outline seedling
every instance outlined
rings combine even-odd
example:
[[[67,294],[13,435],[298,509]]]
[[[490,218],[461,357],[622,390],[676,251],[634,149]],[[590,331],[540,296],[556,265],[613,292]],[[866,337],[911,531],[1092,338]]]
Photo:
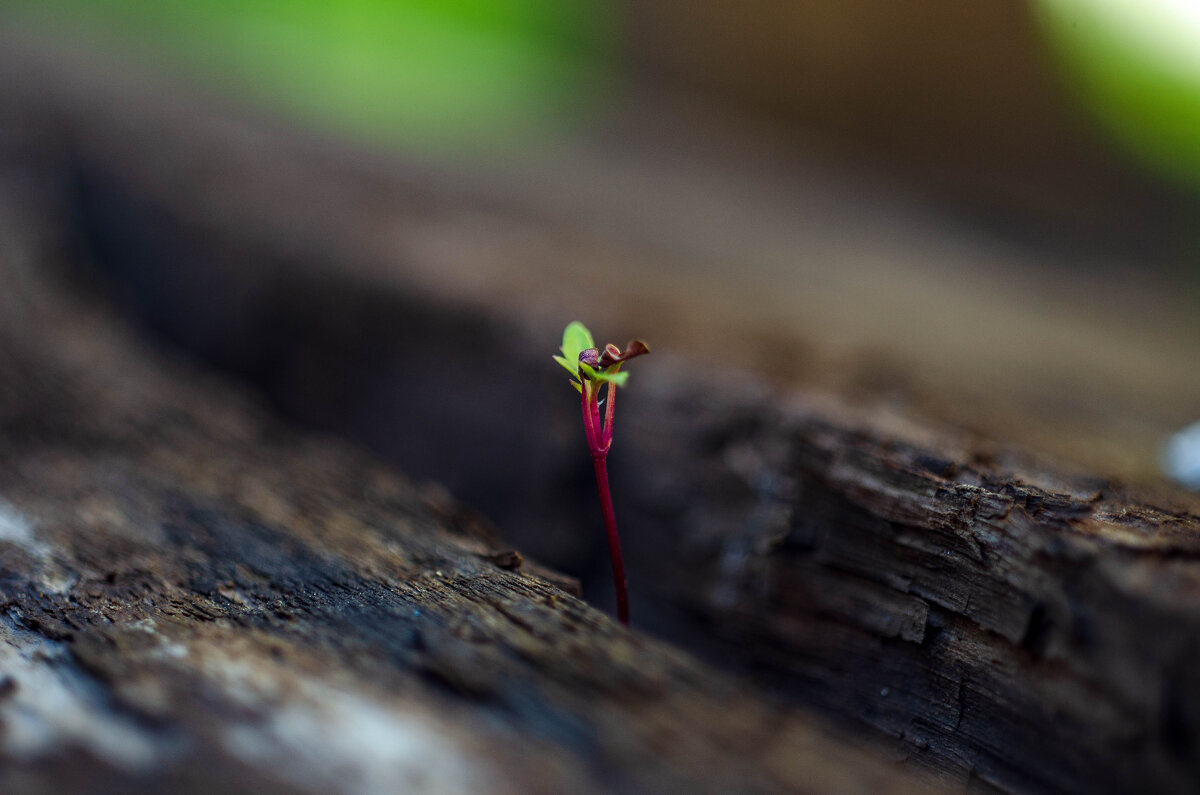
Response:
[[[612,344],[607,344],[602,352],[596,347],[591,332],[580,321],[572,321],[564,330],[561,349],[562,355],[552,357],[572,374],[571,384],[580,392],[585,436],[591,453],[613,570],[619,620],[628,627],[629,621],[627,586],[620,544],[611,497],[607,473],[607,455],[611,446],[616,390],[626,384],[628,373],[619,371],[626,360],[649,352],[649,347],[640,340],[631,341],[624,351]],[[601,423],[600,404],[605,403],[605,419]],[[604,400],[599,400],[602,386],[606,392]]]

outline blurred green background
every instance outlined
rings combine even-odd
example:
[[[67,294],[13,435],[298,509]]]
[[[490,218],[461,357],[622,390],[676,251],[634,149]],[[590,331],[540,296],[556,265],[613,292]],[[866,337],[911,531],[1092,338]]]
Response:
[[[580,116],[598,100],[607,84],[614,20],[609,5],[593,0],[159,0],[17,0],[8,11],[45,31],[72,33],[130,59],[154,59],[157,63],[321,127],[377,141],[441,148],[502,146],[513,138]]]
[[[1200,186],[1200,3],[1195,0],[1039,0],[1040,20],[1068,85],[1114,138],[1156,170],[1180,180]]]
[[[754,105],[904,159],[936,181],[949,148],[991,148],[997,173],[1017,162],[1033,174],[1046,170],[1070,145],[1061,108],[1072,94],[1110,136],[1145,165],[1176,180],[1200,184],[1200,5],[1192,0],[988,0],[968,5],[937,0],[906,10],[878,0],[751,1],[747,3],[575,0],[9,0],[4,13],[58,35],[67,31],[130,59],[147,59],[314,126],[375,141],[438,150],[505,147],[595,119],[618,80],[629,73]]]

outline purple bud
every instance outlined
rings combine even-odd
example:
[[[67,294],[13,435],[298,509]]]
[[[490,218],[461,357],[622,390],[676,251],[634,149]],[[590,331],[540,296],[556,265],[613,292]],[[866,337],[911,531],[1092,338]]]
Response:
[[[590,348],[582,351],[579,356],[579,361],[594,368],[597,367],[600,359],[600,354],[598,349],[594,348]]]

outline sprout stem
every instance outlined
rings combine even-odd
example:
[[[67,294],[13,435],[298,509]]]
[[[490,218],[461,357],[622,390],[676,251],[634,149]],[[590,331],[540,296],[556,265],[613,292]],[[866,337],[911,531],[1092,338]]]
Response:
[[[601,454],[593,456],[595,474],[605,526],[611,561],[616,592],[618,617],[622,624],[629,626],[629,616],[627,586],[620,541],[617,531],[615,518],[608,481],[606,461],[607,451]]]
[[[586,436],[593,460],[595,475],[612,565],[619,620],[625,625],[629,625],[627,584],[607,474],[607,455],[611,442],[613,410],[615,387],[613,383],[608,384],[606,423],[602,428],[598,403],[599,385],[584,379],[582,393],[582,410]]]
[[[607,388],[607,400],[605,421],[604,425],[602,438],[605,451],[607,451],[611,445],[613,429],[613,421],[615,408],[616,384],[609,381]],[[620,370],[620,364],[611,369],[614,374]]]

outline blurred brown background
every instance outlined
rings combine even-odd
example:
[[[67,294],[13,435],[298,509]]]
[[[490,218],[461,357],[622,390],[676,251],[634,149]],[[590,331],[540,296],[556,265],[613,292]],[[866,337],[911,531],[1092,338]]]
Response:
[[[63,1],[12,14],[13,42],[35,40],[99,71],[135,70],[233,100],[236,113],[305,121],[400,182],[325,236],[374,249],[385,261],[415,249],[418,263],[395,263],[395,273],[459,295],[561,321],[598,315],[680,352],[702,350],[784,382],[857,390],[1118,474],[1154,480],[1162,441],[1196,414],[1200,241],[1196,192],[1114,144],[1070,88],[1030,3],[933,3],[907,8],[884,2],[596,3],[314,4],[303,11],[255,5],[163,6],[123,0],[87,5]],[[497,202],[533,222],[524,238],[508,225],[476,224],[461,210],[401,234],[405,211],[394,205],[410,177],[445,191],[462,208]],[[94,109],[115,134],[137,117],[117,118],[112,107]],[[14,55],[9,75],[36,75]],[[220,103],[194,111],[218,124]],[[166,187],[167,174],[146,172],[145,181]],[[285,203],[258,185],[277,211]]]

